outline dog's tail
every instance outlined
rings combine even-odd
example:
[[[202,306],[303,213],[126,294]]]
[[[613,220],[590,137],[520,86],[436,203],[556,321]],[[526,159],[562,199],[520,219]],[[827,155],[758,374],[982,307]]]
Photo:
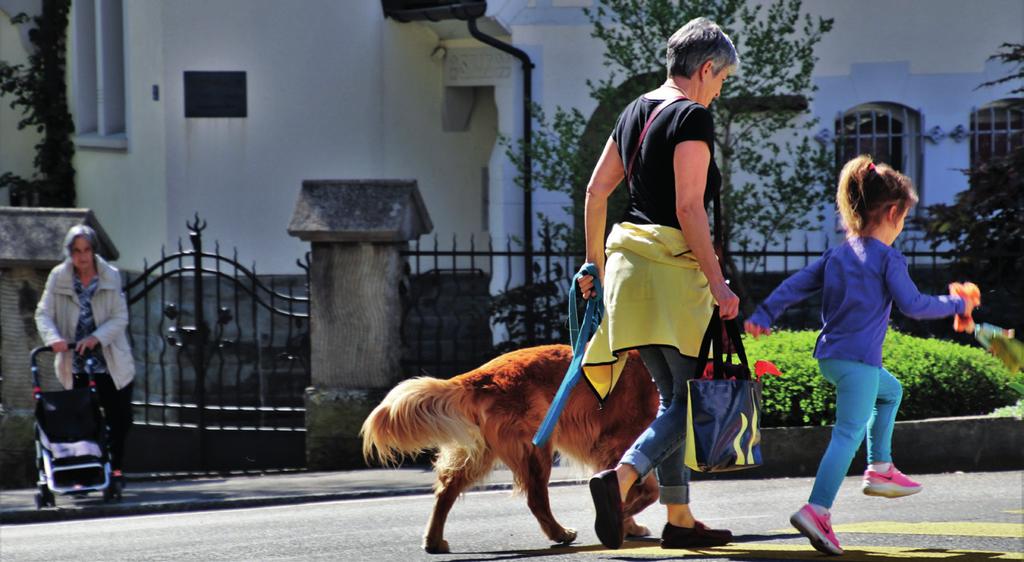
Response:
[[[463,450],[471,456],[485,446],[483,437],[467,408],[465,390],[456,382],[428,377],[420,377],[404,381],[390,391],[380,404],[374,409],[363,423],[360,433],[363,440],[363,456],[368,461],[375,457],[383,464],[397,464],[406,456],[434,448],[455,448]]]

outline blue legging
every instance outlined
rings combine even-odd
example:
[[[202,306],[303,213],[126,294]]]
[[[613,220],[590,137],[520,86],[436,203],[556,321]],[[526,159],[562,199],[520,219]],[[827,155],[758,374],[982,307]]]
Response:
[[[824,378],[836,387],[836,420],[828,447],[819,465],[809,503],[831,508],[840,486],[861,443],[867,433],[867,462],[891,462],[891,441],[895,419],[902,397],[902,387],[898,380],[884,368],[853,361],[833,359],[821,359],[819,365]]]

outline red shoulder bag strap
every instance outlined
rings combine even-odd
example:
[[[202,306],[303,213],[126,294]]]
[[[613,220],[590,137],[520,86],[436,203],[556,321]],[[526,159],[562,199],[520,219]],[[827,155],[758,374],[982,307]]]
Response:
[[[673,103],[680,100],[689,99],[684,96],[680,96],[672,98],[668,98],[663,101],[653,110],[641,132],[636,146],[629,160],[626,170],[625,180],[627,185],[631,177],[633,166],[640,150],[642,143],[646,136],[650,127],[657,116],[661,111]]]

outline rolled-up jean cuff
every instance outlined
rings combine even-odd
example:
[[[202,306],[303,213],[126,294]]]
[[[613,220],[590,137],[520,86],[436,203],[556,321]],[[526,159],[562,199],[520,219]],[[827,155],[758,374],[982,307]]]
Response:
[[[664,505],[689,504],[689,485],[682,485],[680,486],[667,486],[659,487],[660,496],[659,497],[659,503]]]
[[[653,463],[646,455],[637,449],[631,448],[625,453],[619,463],[631,465],[638,474],[637,483],[641,482],[653,469]]]

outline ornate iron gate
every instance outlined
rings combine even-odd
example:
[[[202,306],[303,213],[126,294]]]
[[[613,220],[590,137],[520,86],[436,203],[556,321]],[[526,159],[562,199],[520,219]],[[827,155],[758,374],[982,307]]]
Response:
[[[303,393],[310,380],[308,253],[298,264],[307,274],[282,280],[271,276],[266,284],[256,276],[256,266],[247,269],[238,262],[236,250],[231,258],[221,255],[218,243],[212,252],[204,251],[202,233],[207,224],[197,216],[188,226],[191,249],[184,249],[179,241],[177,251],[167,255],[162,249],[160,259],[132,278],[126,275],[124,289],[130,311],[129,333],[137,368],[134,395],[136,425],[130,437],[126,462],[130,471],[235,470],[304,467],[305,427]]]

